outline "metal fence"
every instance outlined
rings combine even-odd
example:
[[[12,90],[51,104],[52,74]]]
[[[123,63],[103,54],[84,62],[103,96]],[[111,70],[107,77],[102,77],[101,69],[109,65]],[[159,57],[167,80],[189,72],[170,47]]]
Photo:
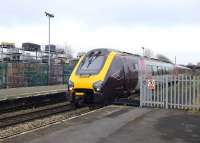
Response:
[[[179,75],[175,76],[171,75],[165,75],[161,76],[149,76],[151,77],[141,76],[140,79],[140,106],[143,107],[151,107],[166,108],[187,109],[200,110],[200,76],[184,75]]]
[[[5,88],[28,87],[26,86],[39,86],[50,85],[61,84],[66,83],[70,75],[73,68],[68,65],[70,64],[52,64],[49,72],[48,64],[42,63],[0,63],[0,89]]]

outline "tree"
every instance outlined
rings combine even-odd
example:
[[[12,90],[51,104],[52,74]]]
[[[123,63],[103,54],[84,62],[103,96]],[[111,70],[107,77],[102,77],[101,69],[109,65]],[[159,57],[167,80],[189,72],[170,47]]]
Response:
[[[186,65],[191,66],[195,65],[191,62],[190,62]]]
[[[145,48],[144,51],[144,56],[147,57],[152,58],[154,55],[153,51],[151,49]]]
[[[165,56],[161,54],[157,54],[156,58],[157,56],[157,60],[158,59],[165,62],[173,63],[170,59]]]
[[[73,51],[71,47],[71,46],[66,43],[64,43],[63,48],[65,52],[65,56],[69,59],[72,59],[73,57]]]
[[[86,54],[85,52],[80,52],[77,54],[77,58],[80,58]]]

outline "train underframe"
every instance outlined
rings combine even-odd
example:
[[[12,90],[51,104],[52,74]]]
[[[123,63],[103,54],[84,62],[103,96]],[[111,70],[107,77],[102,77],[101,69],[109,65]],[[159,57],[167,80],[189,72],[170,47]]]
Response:
[[[86,91],[88,92],[84,92],[84,95],[76,95],[76,92],[71,93],[71,103],[77,107],[80,107],[85,105],[90,106],[105,106],[111,104],[115,101],[123,98],[127,98],[128,100],[132,101],[136,99],[137,101],[139,98],[139,91],[138,91],[133,94],[118,95],[116,94],[117,95],[106,94],[99,92],[95,93],[91,91]]]
[[[84,95],[76,95],[76,92],[73,92],[71,95],[71,103],[75,105],[77,107],[83,106],[85,105],[89,106],[100,105],[104,105],[106,102],[105,97],[106,96],[101,93],[85,92],[84,91]]]

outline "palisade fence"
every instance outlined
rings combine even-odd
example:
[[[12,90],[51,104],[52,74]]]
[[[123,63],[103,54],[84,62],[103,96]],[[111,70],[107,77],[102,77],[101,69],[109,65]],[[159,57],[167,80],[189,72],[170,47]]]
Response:
[[[41,86],[50,85],[61,84],[66,83],[70,75],[73,68],[68,65],[70,64],[53,64],[50,66],[50,70],[49,72],[48,64],[42,63],[0,63],[0,89],[5,88],[27,87],[30,86]]]
[[[140,106],[143,107],[153,107],[164,108],[183,109],[187,109],[200,110],[200,76],[185,75],[183,74],[181,75],[175,75],[177,76],[171,75],[155,76],[147,77],[143,75],[140,78]]]

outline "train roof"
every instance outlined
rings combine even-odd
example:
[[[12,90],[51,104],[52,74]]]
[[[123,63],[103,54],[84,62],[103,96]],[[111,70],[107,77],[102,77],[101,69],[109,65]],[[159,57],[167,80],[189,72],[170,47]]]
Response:
[[[102,52],[103,53],[108,53],[113,51],[123,55],[129,55],[139,57],[143,57],[140,55],[127,52],[124,52],[119,50],[108,48],[96,48],[98,49],[94,49],[90,51],[89,52],[89,53],[93,52],[97,50]],[[161,62],[165,63],[174,64],[174,63],[167,61],[155,58],[150,58],[145,56],[145,58],[144,56],[145,60],[152,60]]]
[[[191,69],[185,66],[181,65],[176,65],[176,67],[184,69],[191,70]]]

